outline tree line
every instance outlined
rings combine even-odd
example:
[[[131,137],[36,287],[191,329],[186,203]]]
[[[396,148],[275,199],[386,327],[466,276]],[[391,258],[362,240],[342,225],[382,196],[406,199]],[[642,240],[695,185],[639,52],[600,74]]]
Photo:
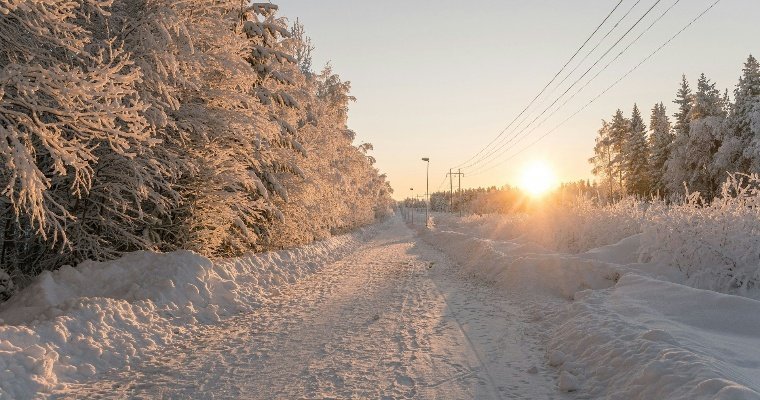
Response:
[[[190,249],[208,256],[221,257],[302,244],[366,224],[389,211],[391,187],[375,167],[369,143],[354,144],[357,135],[346,126],[351,87],[328,67],[317,73],[311,68],[313,46],[300,23],[289,24],[274,4],[233,1],[108,0],[0,1],[0,153],[1,223],[0,266],[18,279],[86,259],[106,260],[130,251]]]
[[[589,161],[593,166],[592,172],[598,177],[601,190],[607,198],[612,199],[627,195],[667,198],[698,192],[707,202],[719,194],[721,185],[728,177],[728,173],[751,174],[760,173],[760,75],[760,64],[751,54],[745,63],[740,77],[731,97],[728,90],[721,92],[711,80],[701,73],[694,91],[684,74],[673,103],[677,106],[672,119],[668,116],[666,106],[661,102],[652,106],[648,128],[637,105],[634,105],[629,118],[619,108],[609,121],[602,121],[594,149],[594,155]]]

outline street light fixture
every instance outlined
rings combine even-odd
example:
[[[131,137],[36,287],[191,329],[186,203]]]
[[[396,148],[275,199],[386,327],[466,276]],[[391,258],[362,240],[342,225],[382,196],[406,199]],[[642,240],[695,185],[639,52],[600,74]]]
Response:
[[[425,216],[426,216],[425,222],[426,226],[427,226],[429,219],[430,198],[429,197],[429,163],[430,159],[427,157],[425,157],[421,160],[427,163],[426,178],[426,212]]]

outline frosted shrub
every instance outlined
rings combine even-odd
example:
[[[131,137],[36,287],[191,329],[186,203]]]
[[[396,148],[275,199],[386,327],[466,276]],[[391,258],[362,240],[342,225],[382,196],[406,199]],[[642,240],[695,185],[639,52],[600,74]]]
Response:
[[[460,224],[479,236],[510,240],[518,237],[538,244],[550,250],[572,253],[580,253],[596,247],[612,244],[641,231],[641,227],[647,208],[646,203],[630,197],[614,204],[598,206],[589,198],[580,196],[568,201],[546,203],[534,208],[530,212],[501,215],[473,215],[462,217]]]
[[[543,208],[523,220],[523,230],[527,238],[548,248],[554,250],[572,253],[579,253],[597,247],[615,243],[629,236],[639,233],[646,210],[646,204],[633,198],[627,198],[611,205],[597,206],[589,198],[579,197],[568,204],[556,205]]]
[[[705,205],[698,192],[690,194],[683,203],[668,207],[662,203],[655,203],[648,213],[643,229],[642,246],[642,255],[651,261],[676,267],[685,274],[690,285],[701,288],[746,295],[749,289],[756,288],[760,282],[760,189],[760,180],[757,175],[731,175],[722,188],[721,193],[711,204]]]

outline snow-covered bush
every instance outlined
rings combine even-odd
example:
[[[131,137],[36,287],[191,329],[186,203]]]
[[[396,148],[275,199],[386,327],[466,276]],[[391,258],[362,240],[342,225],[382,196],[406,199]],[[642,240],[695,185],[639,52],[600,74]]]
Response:
[[[579,253],[601,246],[615,243],[625,238],[640,232],[642,222],[645,216],[647,206],[644,202],[631,198],[626,198],[614,204],[598,206],[590,198],[579,197],[574,201],[568,204],[560,204],[540,209],[523,221],[523,230],[527,238],[548,248],[558,251],[573,253]]]
[[[567,253],[580,253],[603,245],[612,244],[632,235],[639,233],[646,211],[646,203],[630,198],[608,205],[597,205],[589,198],[579,196],[568,202],[550,202],[534,207],[528,212],[511,214],[470,215],[462,218],[462,225],[478,236],[505,240],[516,239],[533,242],[547,249]]]
[[[455,221],[456,231],[464,231],[481,238],[535,243],[548,250],[571,253],[580,253],[599,247],[614,244],[628,237],[639,234],[640,248],[633,258],[665,268],[675,268],[685,276],[685,283],[693,287],[757,298],[760,285],[760,175],[732,174],[723,185],[720,194],[710,202],[705,201],[699,192],[690,193],[681,201],[670,203],[660,200],[642,201],[631,198],[607,205],[596,204],[587,198],[579,197],[573,202],[547,203],[526,213],[481,215],[469,215]]]
[[[732,293],[745,294],[751,289],[757,289],[760,284],[760,188],[760,180],[757,175],[738,175],[731,175],[722,188],[721,194],[709,204],[704,203],[698,192],[690,194],[684,203],[669,205],[656,201],[649,210],[643,228],[641,253],[647,260],[677,268],[686,275],[690,285],[700,288]]]

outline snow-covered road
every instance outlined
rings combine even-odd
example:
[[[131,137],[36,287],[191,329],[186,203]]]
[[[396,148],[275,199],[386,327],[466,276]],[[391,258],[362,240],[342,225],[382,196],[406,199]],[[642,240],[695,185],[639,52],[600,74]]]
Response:
[[[533,317],[491,287],[457,274],[455,265],[444,255],[418,239],[413,231],[397,219],[359,250],[286,288],[271,304],[208,327],[203,332],[155,352],[151,357],[126,371],[99,374],[87,382],[69,385],[54,398],[310,398],[418,398],[549,399],[562,397],[556,388],[556,371],[546,366],[543,335],[529,322]]]

